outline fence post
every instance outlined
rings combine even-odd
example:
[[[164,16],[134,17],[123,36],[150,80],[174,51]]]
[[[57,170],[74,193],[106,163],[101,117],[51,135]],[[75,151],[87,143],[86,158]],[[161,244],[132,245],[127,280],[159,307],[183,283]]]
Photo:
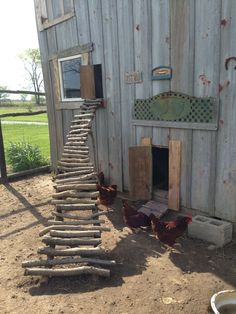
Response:
[[[5,155],[3,139],[2,128],[1,123],[1,119],[0,121],[0,165],[1,177],[1,181],[2,183],[6,183],[7,181],[7,173],[6,166]]]

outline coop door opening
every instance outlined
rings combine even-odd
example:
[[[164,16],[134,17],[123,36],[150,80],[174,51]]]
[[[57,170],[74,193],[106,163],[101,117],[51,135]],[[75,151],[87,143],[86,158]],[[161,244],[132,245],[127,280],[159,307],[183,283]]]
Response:
[[[169,149],[167,148],[153,146],[152,149],[153,169],[153,190],[161,190],[168,191],[169,183]]]
[[[179,210],[180,204],[180,183],[181,149],[181,141],[170,140],[168,148],[158,147],[152,146],[153,182],[153,198],[158,200],[162,202],[168,202],[168,208],[175,210]]]
[[[129,162],[130,196],[135,200],[148,200],[152,197],[156,200],[168,202],[168,209],[179,210],[180,204],[180,189],[181,143],[180,141],[173,140],[169,141],[168,147],[151,146],[151,140],[146,141],[142,141],[141,146],[129,147]],[[155,192],[157,191],[158,195]]]

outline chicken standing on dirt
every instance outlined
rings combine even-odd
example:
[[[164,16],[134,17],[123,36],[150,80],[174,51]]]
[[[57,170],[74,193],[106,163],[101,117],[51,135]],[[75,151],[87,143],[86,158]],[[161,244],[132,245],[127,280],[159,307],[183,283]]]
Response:
[[[113,204],[114,200],[117,195],[117,185],[106,185],[104,184],[105,180],[104,181],[104,176],[103,172],[100,172],[98,175],[99,184],[97,184],[97,190],[99,191],[99,195],[100,203],[103,205],[107,206]]]
[[[165,221],[157,219],[152,213],[150,216],[152,229],[154,233],[158,238],[160,241],[167,245],[172,246],[175,244],[176,239],[184,234],[187,228],[188,224],[192,221],[192,217],[190,216],[181,216],[177,217],[177,219],[173,221]]]
[[[123,209],[122,207],[123,217],[124,222],[128,227],[133,228],[135,228],[151,226],[151,222],[150,218],[146,215],[142,213],[137,211],[136,209],[131,206],[124,200],[123,201]]]

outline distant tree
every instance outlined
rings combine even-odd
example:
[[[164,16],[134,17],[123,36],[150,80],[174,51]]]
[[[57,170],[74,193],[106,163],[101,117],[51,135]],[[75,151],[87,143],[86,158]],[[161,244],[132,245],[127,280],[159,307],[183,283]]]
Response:
[[[23,61],[24,69],[26,70],[28,77],[29,81],[31,84],[35,92],[39,92],[43,91],[44,87],[43,84],[43,80],[41,62],[40,54],[39,49],[28,49],[18,56]],[[35,95],[35,100],[37,105],[40,105],[40,97],[39,95]]]
[[[20,97],[21,97],[21,101],[24,102],[26,101],[27,97],[27,95],[25,94],[21,94]]]
[[[7,100],[9,96],[9,94],[5,93],[1,93],[1,90],[7,90],[7,86],[0,86],[0,102]]]

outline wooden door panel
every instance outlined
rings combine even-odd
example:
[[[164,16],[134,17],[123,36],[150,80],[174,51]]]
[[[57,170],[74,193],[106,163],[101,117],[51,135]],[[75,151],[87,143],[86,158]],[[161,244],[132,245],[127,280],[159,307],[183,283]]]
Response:
[[[129,147],[129,170],[130,186],[129,190],[130,192],[130,196],[135,200],[150,200],[152,196],[152,145],[148,146]]]
[[[181,165],[181,142],[172,140],[170,141],[169,142],[169,182],[168,203],[168,208],[171,209],[175,210],[179,210],[180,206],[180,187]]]

